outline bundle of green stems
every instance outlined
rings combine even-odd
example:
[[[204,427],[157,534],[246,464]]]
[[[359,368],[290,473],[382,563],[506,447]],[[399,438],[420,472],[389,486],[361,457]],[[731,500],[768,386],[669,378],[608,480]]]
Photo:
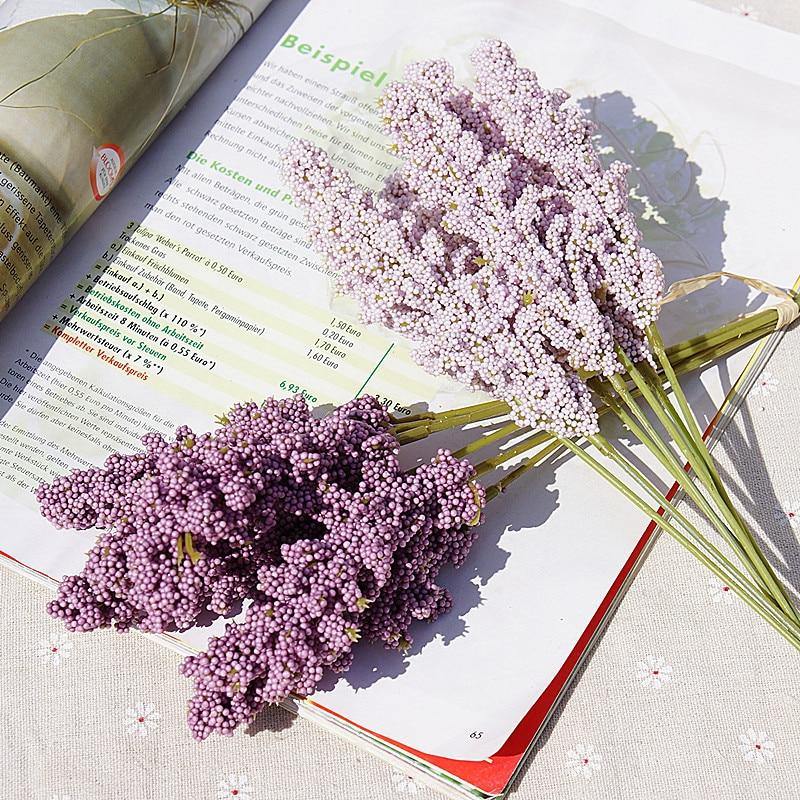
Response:
[[[793,646],[800,651],[800,618],[790,597],[725,489],[677,377],[701,368],[776,331],[779,317],[775,307],[748,315],[709,332],[667,348],[654,324],[646,331],[655,366],[647,361],[634,364],[621,349],[616,354],[625,371],[611,377],[589,376],[586,381],[596,395],[599,414],[612,414],[652,453],[669,478],[677,484],[727,546],[727,554],[699,530],[627,456],[601,433],[584,438],[560,438],[550,432],[521,427],[511,420],[508,404],[495,400],[441,412],[425,412],[394,420],[394,431],[401,445],[416,441],[434,433],[480,422],[493,422],[491,429],[454,453],[459,457],[468,457],[492,445],[506,448],[474,465],[479,478],[522,455],[534,451],[487,488],[488,500],[502,493],[515,480],[545,460],[560,453],[571,453],[589,466],[698,559]]]

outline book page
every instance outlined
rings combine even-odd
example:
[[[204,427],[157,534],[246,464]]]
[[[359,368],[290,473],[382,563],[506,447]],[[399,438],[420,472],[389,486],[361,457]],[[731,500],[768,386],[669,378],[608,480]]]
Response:
[[[466,81],[468,52],[482,36],[503,36],[547,86],[564,86],[598,123],[603,156],[632,162],[633,197],[647,242],[663,258],[668,282],[726,267],[790,287],[796,278],[793,193],[800,168],[787,160],[800,119],[799,70],[780,72],[781,64],[800,62],[795,37],[733,18],[697,12],[692,4],[676,4],[693,25],[733,43],[726,53],[704,50],[703,40],[684,43],[677,26],[641,32],[601,13],[623,17],[628,2],[583,3],[543,0],[532,6],[496,0],[406,2],[401,15],[389,0],[307,4],[275,1],[182,113],[58,258],[56,267],[17,306],[0,327],[0,532],[0,551],[50,579],[79,570],[94,533],[53,530],[39,515],[31,493],[38,483],[74,468],[98,463],[112,450],[134,450],[141,433],[186,423],[205,431],[232,402],[300,392],[321,409],[369,391],[400,417],[423,404],[448,403],[455,388],[416,367],[403,343],[363,324],[331,296],[330,275],[306,242],[302,222],[278,176],[278,155],[290,136],[305,136],[323,145],[364,184],[374,188],[397,163],[389,153],[373,103],[388,80],[400,77],[403,64],[418,58],[447,57]],[[544,463],[491,506],[469,562],[442,575],[455,600],[451,613],[415,630],[415,644],[407,656],[360,644],[352,670],[330,678],[313,700],[359,725],[428,754],[467,760],[482,760],[495,753],[562,666],[646,527],[646,518],[572,458]],[[662,326],[672,343],[712,328],[766,301],[740,284],[730,282],[665,307]],[[685,384],[699,419],[708,425],[750,356],[743,351]],[[185,647],[200,648],[221,623],[176,637]],[[647,452],[624,440],[647,468],[656,469]],[[748,53],[772,52],[771,60],[748,63]],[[445,440],[458,447],[464,434]]]
[[[204,4],[195,9],[163,0],[10,0],[0,4],[0,267],[0,320],[28,289],[69,237],[84,223],[170,119],[175,115],[270,1]]]

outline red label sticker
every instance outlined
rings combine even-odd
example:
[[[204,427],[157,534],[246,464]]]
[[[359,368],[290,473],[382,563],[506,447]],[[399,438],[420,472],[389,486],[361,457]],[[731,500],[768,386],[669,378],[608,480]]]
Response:
[[[121,148],[111,143],[94,148],[90,166],[90,181],[94,196],[97,201],[101,200],[108,194],[121,173],[125,163],[125,157]]]

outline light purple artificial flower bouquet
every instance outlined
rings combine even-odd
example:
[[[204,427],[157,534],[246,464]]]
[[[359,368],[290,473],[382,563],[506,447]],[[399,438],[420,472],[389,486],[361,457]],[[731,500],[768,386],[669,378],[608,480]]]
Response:
[[[184,629],[247,604],[244,616],[181,667],[196,686],[189,708],[189,725],[196,738],[231,733],[267,704],[315,690],[326,670],[345,671],[361,638],[405,652],[412,640],[415,621],[432,621],[450,609],[450,595],[436,580],[443,566],[463,564],[479,534],[482,510],[515,480],[558,452],[571,453],[596,471],[724,581],[787,641],[800,650],[800,617],[722,484],[677,378],[775,330],[781,318],[773,307],[666,349],[657,326],[663,290],[661,263],[643,244],[629,205],[625,166],[617,162],[604,169],[593,146],[591,124],[563,91],[546,91],[501,41],[485,41],[474,51],[475,91],[458,86],[446,61],[410,65],[403,81],[388,85],[380,102],[385,128],[402,163],[376,195],[360,187],[318,147],[296,140],[284,155],[285,178],[307,219],[312,244],[337,275],[339,289],[358,300],[364,321],[381,325],[411,340],[415,359],[426,369],[492,395],[493,400],[466,408],[392,419],[374,398],[357,398],[317,420],[301,398],[237,405],[207,434],[179,428],[171,441],[150,433],[140,454],[110,456],[103,467],[74,472],[38,489],[43,514],[58,527],[102,530],[81,574],[65,578],[48,610],[71,630],[86,631],[103,626],[159,632]],[[725,544],[724,551],[706,536],[601,431],[600,416],[611,412],[652,451],[667,477],[677,482]],[[482,419],[499,423],[454,452],[441,448],[434,457],[404,471],[398,454],[402,446]],[[469,456],[514,437],[516,441],[473,465]],[[487,485],[477,482],[511,461],[512,467]]]

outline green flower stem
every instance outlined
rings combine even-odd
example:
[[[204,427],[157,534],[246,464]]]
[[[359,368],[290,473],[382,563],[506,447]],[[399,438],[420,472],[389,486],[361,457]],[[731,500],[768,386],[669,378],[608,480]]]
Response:
[[[766,590],[783,611],[800,623],[800,616],[794,607],[791,598],[733,503],[718,474],[681,387],[671,366],[667,361],[663,368],[665,375],[671,375],[670,381],[680,408],[683,412],[683,417],[669,400],[653,368],[649,365],[644,366],[643,371],[650,379],[662,403],[671,415],[688,446],[696,455],[698,466],[694,471],[725,516],[738,540],[746,551],[749,559],[764,580]],[[655,331],[651,339],[651,346],[661,362],[666,359],[659,332]],[[689,420],[684,419],[688,413]]]
[[[676,419],[677,415],[668,397],[664,403],[663,388],[659,382],[649,383],[638,367],[631,362],[623,351],[618,349],[619,357],[642,395],[682,454],[699,478],[701,483],[725,519],[727,526],[734,535],[746,554],[746,563],[756,569],[765,585],[770,588],[770,593],[777,604],[778,600],[774,593],[776,588],[760,562],[758,548],[754,550],[753,543],[742,539],[737,521],[718,493],[707,468],[706,463],[698,453],[689,435]]]
[[[453,452],[453,456],[457,458],[463,458],[491,444],[502,440],[524,430],[514,422],[510,422],[491,433],[480,437],[474,440],[458,450]],[[551,437],[544,432],[540,432],[543,442]]]
[[[670,399],[666,386],[672,391],[672,396],[677,398],[678,393],[686,399],[679,384],[677,390],[664,372],[659,372],[648,362],[643,361],[635,366],[645,380],[652,386],[662,406],[670,416],[676,427],[681,433],[682,439],[686,446],[696,452],[704,467],[704,470],[709,478],[713,478],[715,467],[711,461],[699,430],[696,439],[692,433],[683,416]],[[693,414],[691,423],[695,423]],[[675,383],[679,379],[675,375]],[[688,410],[688,401],[685,406]],[[667,383],[663,383],[666,377]]]
[[[554,445],[557,446],[557,442],[551,441],[555,438],[548,432],[544,431],[540,431],[528,437],[527,437],[514,446],[503,451],[497,455],[484,460],[475,465],[475,470],[478,477],[492,471],[503,464],[521,454],[526,452],[544,442],[550,442],[545,449],[551,448],[555,449]]]
[[[701,432],[671,363],[666,353],[664,342],[656,325],[652,323],[647,327],[646,332],[651,349],[655,354],[668,383],[672,388],[673,395],[676,399],[686,428],[694,445],[698,450],[706,463],[711,465],[710,456],[703,442]]]
[[[655,324],[651,324],[647,330],[648,340],[671,387],[673,395],[676,399],[683,419],[684,429],[703,466],[710,493],[712,485],[720,500],[729,510],[735,531],[746,548],[752,552],[752,556],[758,567],[766,573],[768,583],[773,589],[776,601],[786,613],[800,623],[800,616],[792,603],[791,598],[766,557],[758,546],[751,532],[733,503],[717,471],[696,420],[665,350],[663,340]]]
[[[618,356],[642,396],[654,412],[669,435],[713,497],[717,494],[713,489],[709,489],[708,484],[712,483],[705,461],[697,451],[694,441],[681,423],[680,418],[665,392],[660,380],[648,381],[643,371],[629,359],[621,348],[617,348]],[[731,525],[729,509],[719,508]],[[669,387],[676,391],[675,385]],[[715,502],[719,499],[715,497]]]
[[[394,427],[399,444],[405,444],[425,438],[432,433],[456,427],[461,427],[470,423],[484,421],[498,417],[506,413],[508,408],[506,404],[500,401],[494,401],[480,409],[476,408],[466,413],[464,409],[458,409],[434,420],[428,420],[399,431],[398,426]]]
[[[650,384],[642,373],[619,348],[618,354],[626,369],[644,398],[697,475],[701,483],[721,513],[747,555],[747,562],[756,569],[774,602],[790,617],[797,618],[797,613],[786,597],[785,591],[750,534],[745,528],[743,532],[740,521],[720,494],[705,460],[697,450],[695,443],[683,426],[677,424],[673,416],[675,410],[671,406],[673,414],[665,407],[655,386]],[[672,391],[680,391],[679,386],[671,385]]]
[[[631,462],[620,454],[606,438],[599,434],[596,434],[586,438],[588,442],[594,446],[600,453],[614,462],[627,474],[645,490],[656,503],[680,522],[685,531],[689,531],[697,538],[704,538],[700,532],[676,506],[645,477],[641,471],[635,468]],[[717,551],[721,560],[726,558],[721,552]],[[709,542],[709,548],[714,547]]]
[[[676,373],[682,374],[696,370],[773,332],[777,321],[777,312],[773,307],[733,321],[708,332],[666,348],[666,354]],[[478,412],[483,420],[508,415],[511,408],[503,401],[488,401],[470,406],[439,412],[422,412],[402,418],[392,418],[393,430],[397,433],[423,428],[417,436],[407,435],[407,441],[416,441],[437,430],[443,430],[463,424],[459,418]],[[441,424],[445,420],[450,420],[450,425]],[[436,427],[428,428],[435,423],[439,423]]]
[[[582,448],[569,439],[562,439],[562,444],[586,463],[660,527],[673,537],[736,593],[749,606],[757,613],[796,649],[800,651],[800,641],[793,631],[793,626],[778,615],[773,606],[758,601],[757,597],[750,588],[706,553],[704,549],[698,546],[643,500],[622,480],[611,472]]]
[[[752,329],[736,337],[724,340],[708,348],[688,353],[681,359],[670,359],[678,375],[689,373],[706,366],[718,359],[734,352],[774,332],[775,328],[773,324]]]
[[[486,502],[487,502],[505,491],[512,482],[540,463],[548,457],[555,454],[564,449],[562,442],[555,440],[549,444],[533,456],[524,460],[523,462],[505,475],[500,480],[486,488]]]
[[[766,328],[762,326],[739,336],[714,344],[708,350],[699,350],[694,345],[688,351],[692,353],[686,360],[675,364],[675,371],[680,374],[695,370],[754,341],[771,332],[774,328],[774,318]],[[509,422],[500,428],[487,435],[478,438],[453,453],[456,457],[463,458],[485,447],[525,430],[513,422]],[[404,433],[403,442],[407,442],[425,438],[431,431],[423,426],[438,418],[434,412],[426,412],[404,419],[402,423],[394,426],[394,430]],[[589,385],[605,402],[597,409],[601,416],[609,411],[608,398],[613,396],[609,390],[608,382],[595,377],[589,380]],[[497,407],[496,402],[480,404],[447,412],[439,412],[441,419],[451,419],[456,424],[460,424],[465,413],[476,410],[484,411],[490,407]],[[538,442],[543,444],[551,438],[550,434],[540,431]],[[640,397],[641,393],[634,385],[629,391],[630,396],[634,398]],[[708,337],[698,337],[683,344],[699,341]],[[662,443],[661,437],[656,435],[653,442]],[[407,433],[418,427],[420,431],[416,434]],[[663,373],[658,373],[659,384],[664,378]],[[681,476],[685,478],[686,474],[681,463]],[[634,404],[634,409],[639,410],[638,404]],[[623,380],[623,387],[627,388],[627,384]],[[676,461],[673,453],[671,461]],[[507,411],[505,404],[500,404]],[[692,483],[692,490],[697,488]]]
[[[667,354],[673,365],[690,357],[697,353],[731,342],[735,343],[741,338],[749,335],[751,331],[762,329],[766,332],[774,332],[778,318],[777,310],[773,307],[743,317],[732,321],[712,330],[671,346],[667,350]]]
[[[402,418],[391,418],[393,426],[396,431],[401,431],[409,429],[419,424],[426,424],[435,421],[453,418],[494,409],[500,409],[497,415],[508,413],[508,406],[503,401],[491,400],[464,407],[438,412],[422,412]]]
[[[714,527],[736,554],[756,580],[760,582],[758,570],[750,566],[746,553],[736,537],[695,484],[674,453],[659,435],[643,412],[622,378],[616,375],[612,382],[622,398],[633,414],[635,419],[625,409],[610,392],[604,390],[603,397],[608,407],[612,409],[624,425],[650,450],[678,484],[697,505]]]
[[[679,521],[685,533],[695,545],[704,549],[707,555],[721,565],[754,595],[758,597],[760,602],[766,604],[774,616],[779,619],[785,627],[789,627],[800,642],[800,625],[774,605],[762,586],[757,586],[746,576],[688,520],[676,506],[665,498],[659,489],[655,486],[601,435],[596,435],[588,438],[589,442],[602,454],[622,468],[624,472],[640,485],[655,502]]]
[[[760,327],[750,331],[738,337],[733,337],[714,345],[706,350],[691,349],[691,354],[685,360],[674,363],[675,372],[680,375],[692,372],[711,363],[733,352],[742,347],[750,344],[774,331],[775,313],[768,327]],[[610,379],[595,376],[587,381],[590,388],[606,402],[607,398],[613,397],[608,387],[613,383]],[[641,393],[633,382],[628,392],[632,398],[641,398]],[[658,385],[663,384],[665,377],[663,373],[654,371]],[[598,407],[598,412],[601,417],[610,410],[605,404]],[[662,442],[661,437],[656,435],[655,442]],[[623,380],[623,384],[627,389],[627,385]],[[634,409],[639,409],[638,403]],[[698,340],[704,337],[697,337]]]
[[[628,390],[626,382],[619,376],[613,376],[610,382],[630,410],[638,423],[618,404],[610,393],[605,393],[604,398],[632,433],[646,445],[695,503],[719,532],[737,552],[740,557],[745,557],[745,553],[740,547],[736,538],[726,523],[714,509],[692,480],[690,475],[685,470],[683,461],[679,461],[675,453],[654,428],[648,417],[636,401],[636,396],[641,396],[641,392],[633,393]],[[668,397],[665,403],[670,404]]]
[[[402,417],[397,417],[393,415],[389,415],[390,423],[394,429],[404,429],[412,427],[416,424],[430,420],[435,419],[435,412],[429,411],[424,411]]]
[[[600,452],[619,466],[649,494],[651,498],[680,522],[684,530],[696,545],[704,548],[708,555],[736,576],[739,581],[755,592],[769,604],[773,614],[779,615],[785,625],[789,626],[800,641],[800,625],[781,610],[775,607],[762,587],[755,586],[747,577],[686,518],[674,504],[667,500],[659,490],[649,480],[612,446],[610,442],[599,434],[588,438],[589,442]]]

